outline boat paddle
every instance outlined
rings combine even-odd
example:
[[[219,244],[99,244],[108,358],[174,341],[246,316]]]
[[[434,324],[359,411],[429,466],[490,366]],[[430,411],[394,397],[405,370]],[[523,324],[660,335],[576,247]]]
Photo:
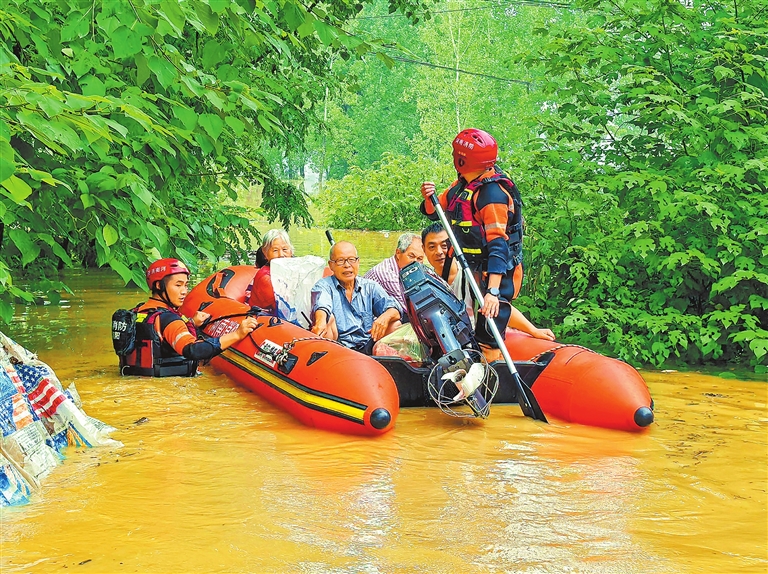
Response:
[[[521,378],[509,354],[496,324],[492,319],[488,318],[486,324],[504,358],[516,387],[516,392],[519,405],[524,415],[544,422],[548,422],[534,395],[532,390]],[[469,268],[468,263],[435,193],[429,196],[432,203],[448,236],[458,261],[474,295],[478,302],[482,302],[484,298],[474,275]]]

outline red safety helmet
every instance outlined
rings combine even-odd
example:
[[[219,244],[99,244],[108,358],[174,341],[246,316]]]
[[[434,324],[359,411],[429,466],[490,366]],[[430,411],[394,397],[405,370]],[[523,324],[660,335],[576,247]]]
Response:
[[[487,132],[476,129],[465,129],[456,136],[452,143],[454,163],[457,172],[462,175],[490,168],[496,163],[498,156],[498,146],[496,140]]]
[[[155,282],[162,280],[166,277],[174,274],[183,273],[189,276],[190,272],[184,263],[177,259],[173,258],[165,258],[156,261],[149,266],[146,273],[147,283],[151,291]]]

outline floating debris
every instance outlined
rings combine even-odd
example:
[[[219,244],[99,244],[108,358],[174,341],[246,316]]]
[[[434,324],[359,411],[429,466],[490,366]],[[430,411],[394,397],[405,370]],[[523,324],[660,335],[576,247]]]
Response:
[[[0,331],[0,507],[26,503],[34,490],[39,489],[40,483],[63,458],[62,452],[65,447],[122,446],[119,442],[108,437],[114,428],[86,415],[81,409],[81,400],[73,383],[65,390],[51,368]]]

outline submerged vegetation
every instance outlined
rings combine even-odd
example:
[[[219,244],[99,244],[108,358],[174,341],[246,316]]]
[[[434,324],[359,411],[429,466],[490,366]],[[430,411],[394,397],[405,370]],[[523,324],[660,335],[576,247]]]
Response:
[[[56,270],[71,265],[109,265],[126,280],[140,281],[145,263],[154,256],[176,254],[192,265],[230,253],[235,261],[244,254],[250,213],[238,204],[238,191],[256,182],[265,185],[259,213],[286,226],[311,222],[305,194],[290,183],[311,169],[319,174],[319,193],[312,199],[333,227],[396,229],[421,227],[418,184],[427,178],[446,186],[452,181],[450,140],[463,127],[482,127],[500,140],[500,164],[518,184],[525,202],[527,280],[517,304],[539,324],[557,325],[559,338],[597,348],[634,363],[732,363],[768,372],[768,48],[768,9],[762,1],[580,0],[569,2],[378,0],[363,3],[232,0],[150,1],[14,0],[0,8],[0,232],[0,317],[11,320],[14,303],[45,291],[53,301],[62,287]],[[22,275],[31,288],[17,287]]]

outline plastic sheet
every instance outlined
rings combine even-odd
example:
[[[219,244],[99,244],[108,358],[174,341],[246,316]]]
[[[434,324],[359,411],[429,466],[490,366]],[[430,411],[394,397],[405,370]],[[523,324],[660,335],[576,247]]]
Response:
[[[281,318],[299,325],[305,329],[309,328],[309,320],[311,308],[311,290],[315,283],[322,278],[326,263],[322,258],[316,256],[308,255],[301,257],[283,258],[273,259],[270,263],[270,272],[277,308],[277,315]]]
[[[414,363],[423,363],[427,357],[427,353],[418,338],[410,323],[406,323],[388,335],[379,340],[374,346],[373,353],[374,356],[400,356],[405,360]]]

